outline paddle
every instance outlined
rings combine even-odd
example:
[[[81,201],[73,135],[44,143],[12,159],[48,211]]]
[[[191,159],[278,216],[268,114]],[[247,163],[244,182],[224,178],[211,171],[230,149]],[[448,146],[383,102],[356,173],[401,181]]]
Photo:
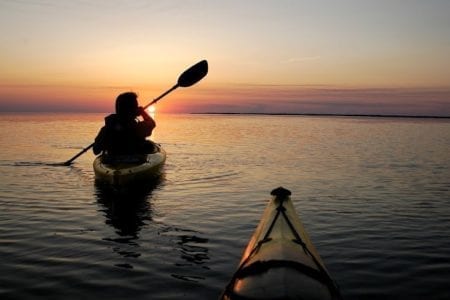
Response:
[[[193,85],[199,81],[208,74],[208,64],[206,60],[202,60],[185,71],[180,75],[176,84],[171,88],[152,101],[148,104],[143,107],[144,109],[158,102],[162,98],[174,90],[179,87],[189,87]],[[73,161],[94,146],[94,143],[92,143],[70,159],[61,165],[67,166],[71,165]]]

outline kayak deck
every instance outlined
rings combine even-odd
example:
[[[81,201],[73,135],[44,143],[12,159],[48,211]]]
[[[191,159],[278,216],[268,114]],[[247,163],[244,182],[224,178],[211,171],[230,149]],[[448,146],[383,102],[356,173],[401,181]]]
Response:
[[[166,158],[166,153],[160,145],[155,144],[155,152],[147,154],[142,154],[135,156],[125,156],[110,162],[102,155],[98,156],[94,161],[93,165],[96,182],[118,186],[122,186],[137,183],[151,179],[159,175]]]
[[[260,221],[243,254],[239,267],[222,295],[220,299],[341,299],[338,288],[328,273],[318,253],[306,232],[296,212],[290,197],[290,191],[283,188],[279,188],[272,191],[273,198],[267,206]]]

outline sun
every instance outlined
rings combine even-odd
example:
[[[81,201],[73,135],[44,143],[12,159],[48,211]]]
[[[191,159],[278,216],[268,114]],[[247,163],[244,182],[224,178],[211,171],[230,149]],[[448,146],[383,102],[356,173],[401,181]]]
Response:
[[[156,107],[152,105],[153,106],[148,107],[147,109],[148,113],[153,114],[156,112]]]

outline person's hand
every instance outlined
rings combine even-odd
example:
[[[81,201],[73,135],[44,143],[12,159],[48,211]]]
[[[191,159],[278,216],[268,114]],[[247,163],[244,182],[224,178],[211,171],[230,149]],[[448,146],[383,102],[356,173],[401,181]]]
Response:
[[[137,109],[137,115],[140,116],[144,116],[142,115],[146,114],[145,109],[143,107],[139,106]]]
[[[138,114],[137,116],[141,116],[144,120],[148,121],[150,121],[148,120],[153,121],[153,120],[149,115],[145,108],[141,107],[139,107],[137,108]]]

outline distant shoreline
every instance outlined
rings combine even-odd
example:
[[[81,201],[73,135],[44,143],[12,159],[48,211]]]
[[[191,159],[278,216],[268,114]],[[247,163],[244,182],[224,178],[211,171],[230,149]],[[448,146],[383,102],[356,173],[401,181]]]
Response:
[[[305,113],[247,113],[225,112],[201,112],[199,113],[189,113],[196,115],[256,115],[279,116],[315,116],[322,117],[320,116],[333,117],[361,117],[384,118],[413,118],[434,119],[450,119],[450,116],[432,116],[410,115],[390,115],[368,114],[327,114]]]

